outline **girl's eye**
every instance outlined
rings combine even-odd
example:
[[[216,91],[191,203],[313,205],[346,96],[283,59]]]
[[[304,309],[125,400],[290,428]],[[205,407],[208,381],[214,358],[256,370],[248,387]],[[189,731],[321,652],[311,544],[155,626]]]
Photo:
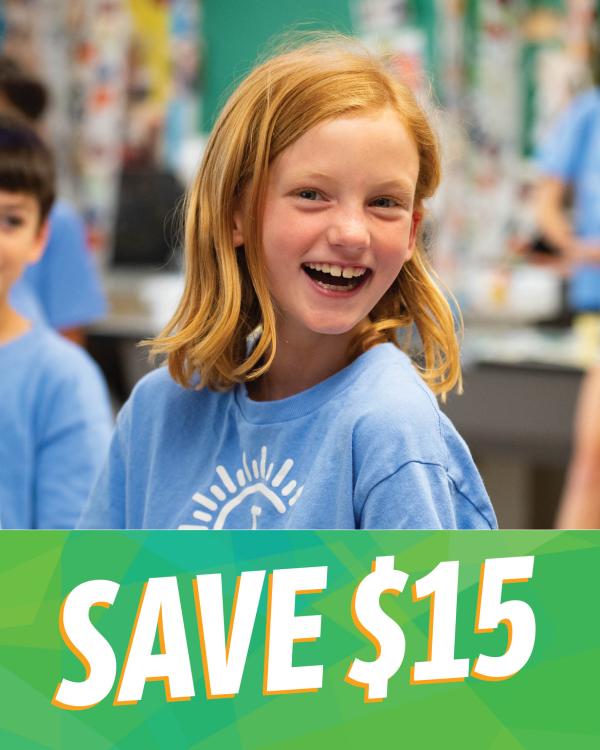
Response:
[[[305,200],[314,201],[321,199],[322,195],[316,190],[312,189],[303,189],[296,194],[301,198]]]
[[[389,197],[378,197],[372,201],[372,205],[377,208],[394,208],[401,207],[397,200]]]

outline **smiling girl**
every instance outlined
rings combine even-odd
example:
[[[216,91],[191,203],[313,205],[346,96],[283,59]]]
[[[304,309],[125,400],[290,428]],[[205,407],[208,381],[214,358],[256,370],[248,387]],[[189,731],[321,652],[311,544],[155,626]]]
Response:
[[[434,193],[440,177],[436,136],[410,91],[356,43],[336,37],[317,41],[273,58],[255,69],[231,96],[213,130],[200,170],[188,196],[186,219],[186,287],[176,314],[153,344],[153,352],[167,355],[168,364],[140,381],[121,412],[106,467],[81,519],[82,528],[493,528],[497,522],[467,447],[437,405],[433,392],[443,394],[460,384],[459,354],[451,309],[434,281],[419,239],[424,200]],[[420,369],[399,346],[416,325],[422,345]]]

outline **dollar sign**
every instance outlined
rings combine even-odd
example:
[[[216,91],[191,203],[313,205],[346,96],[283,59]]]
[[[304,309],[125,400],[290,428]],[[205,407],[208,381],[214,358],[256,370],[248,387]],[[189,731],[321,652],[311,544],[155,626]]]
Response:
[[[403,660],[405,652],[405,638],[402,630],[398,624],[382,611],[379,601],[382,593],[391,593],[396,595],[402,592],[408,579],[408,575],[394,568],[394,556],[382,556],[375,559],[372,572],[365,577],[357,587],[352,601],[352,615],[355,623],[361,632],[374,643],[377,651],[377,658],[373,661],[367,662],[357,658],[353,660],[345,678],[348,682],[365,688],[365,701],[380,701],[387,697],[388,680],[397,672]]]

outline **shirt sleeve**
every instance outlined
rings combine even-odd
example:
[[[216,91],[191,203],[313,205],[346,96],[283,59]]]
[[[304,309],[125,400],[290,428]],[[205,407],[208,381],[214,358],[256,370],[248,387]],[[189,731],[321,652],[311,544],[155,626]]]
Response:
[[[128,421],[125,406],[119,416],[116,427],[113,433],[107,457],[97,481],[84,506],[77,525],[78,529],[121,529],[126,528],[125,516],[126,470],[124,457],[125,452],[123,443]]]
[[[363,529],[487,529],[494,528],[487,518],[481,513],[476,504],[460,492],[442,465],[411,460],[371,489],[362,507],[359,526]]]
[[[582,157],[582,151],[585,147],[584,140],[589,118],[589,95],[574,100],[553,125],[536,153],[536,162],[539,169],[545,175],[559,178],[565,182],[572,182],[577,174],[580,161]]]
[[[36,447],[36,468],[34,480],[33,528],[73,528],[78,520],[82,507],[100,470],[108,445],[112,423],[112,417],[106,389],[100,375],[91,362],[82,361],[81,366],[73,372],[72,376],[50,386],[44,397],[38,417],[39,423],[36,432],[39,436]]]
[[[40,261],[27,269],[24,275],[25,280],[35,293],[43,310],[46,321],[55,329],[62,329],[87,325],[105,315],[107,307],[99,276],[87,246],[83,221],[73,208],[61,202],[50,214],[50,233],[47,245]]]

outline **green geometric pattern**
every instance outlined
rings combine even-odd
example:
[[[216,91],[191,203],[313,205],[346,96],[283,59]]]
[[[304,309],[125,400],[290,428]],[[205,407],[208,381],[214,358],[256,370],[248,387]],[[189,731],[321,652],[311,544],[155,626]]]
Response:
[[[600,747],[600,584],[600,532],[409,532],[99,532],[4,532],[0,533],[0,749],[81,748],[88,750],[151,748],[194,748],[260,750],[403,747],[510,750],[539,748],[575,750]],[[243,571],[327,565],[329,581],[324,592],[297,597],[296,614],[321,614],[321,637],[314,642],[294,645],[294,665],[324,664],[323,688],[314,694],[262,695],[267,589],[265,582],[239,694],[232,699],[206,699],[192,583],[197,573],[222,573],[226,628],[238,575]],[[460,561],[455,656],[473,660],[478,654],[501,655],[507,648],[507,629],[502,625],[492,633],[474,633],[480,567],[486,558],[535,555],[533,579],[503,586],[503,598],[527,601],[536,616],[537,632],[534,650],[527,664],[510,679],[491,683],[470,677],[459,683],[410,685],[410,665],[427,657],[430,599],[413,602],[409,587],[443,560]],[[190,701],[167,703],[163,681],[147,683],[140,703],[113,707],[113,699],[144,583],[151,577],[177,575],[196,694]],[[63,598],[77,585],[90,579],[112,579],[121,585],[112,608],[93,607],[91,621],[112,645],[118,664],[117,680],[109,696],[95,707],[69,712],[50,703],[60,679],[84,680],[84,667],[64,644],[57,624]],[[402,627],[406,640],[405,660],[388,685],[388,698],[378,703],[364,703],[364,690],[343,681],[353,657],[374,660],[375,647],[353,624],[350,607],[355,588],[370,571],[375,556],[394,555],[396,568],[408,574],[408,583],[400,596],[382,595],[381,606]]]

